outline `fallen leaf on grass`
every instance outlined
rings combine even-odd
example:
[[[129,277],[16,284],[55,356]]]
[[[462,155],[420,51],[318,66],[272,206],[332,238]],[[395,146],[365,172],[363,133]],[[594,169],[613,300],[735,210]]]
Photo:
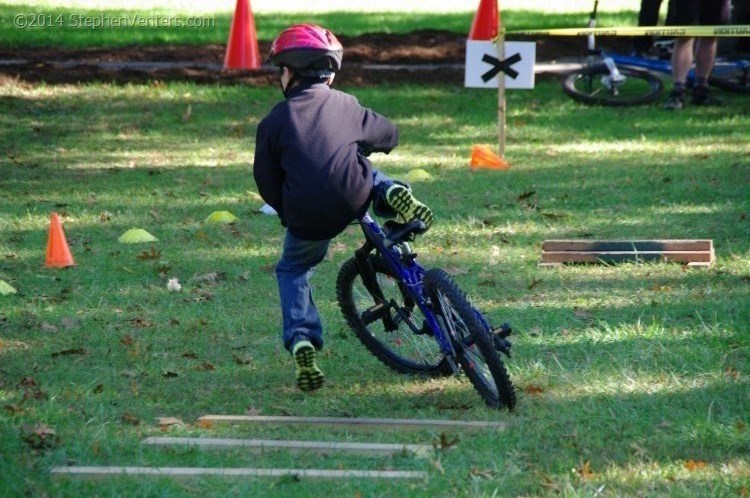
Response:
[[[530,290],[534,289],[537,285],[543,281],[544,280],[540,279],[533,278],[531,283],[527,286],[527,289]]]
[[[153,326],[153,323],[146,319],[142,317],[136,317],[128,320],[126,321],[132,325],[130,326],[132,326],[136,328],[145,328]]]
[[[546,212],[542,212],[541,215],[545,218],[551,220],[559,220],[566,219],[570,216],[569,215],[564,213]]]
[[[152,245],[150,251],[144,251],[137,255],[135,259],[142,260],[156,260],[160,259],[161,255],[161,251],[156,249]]]
[[[126,424],[136,426],[140,424],[140,420],[134,415],[130,413],[127,412],[123,414],[120,421]]]
[[[53,357],[73,355],[85,355],[89,352],[84,348],[74,348],[70,349],[64,350],[52,353],[51,356]]]
[[[578,467],[572,470],[577,474],[581,479],[586,480],[593,478],[596,474],[591,470],[589,461],[586,461]]]
[[[177,418],[173,417],[157,417],[157,421],[162,431],[166,431],[171,426],[187,426],[184,422]]]
[[[534,395],[543,393],[544,389],[540,387],[533,385],[528,385],[523,389],[526,393]]]
[[[213,299],[214,295],[208,292],[203,291],[199,290],[195,290],[195,297],[183,299],[184,302],[202,302],[209,301]]]
[[[482,478],[489,479],[493,477],[495,473],[491,470],[483,470],[472,467],[469,472],[469,476],[472,477]]]
[[[685,468],[689,471],[695,471],[702,470],[707,468],[706,462],[698,460],[689,459],[684,463]]]
[[[34,426],[24,425],[22,428],[24,442],[34,449],[39,449],[50,448],[57,444],[59,440],[55,430],[43,424],[38,424]]]
[[[667,292],[671,291],[671,287],[670,287],[666,285],[654,284],[651,288],[652,291],[659,292],[657,291]]]
[[[440,434],[440,438],[438,442],[433,442],[433,448],[441,450],[446,450],[457,444],[461,440],[457,437],[449,441],[447,436],[444,432]]]
[[[251,357],[245,358],[243,358],[235,354],[232,355],[235,364],[242,365],[247,365],[251,363],[252,362],[252,358]]]
[[[215,422],[211,420],[203,419],[202,419],[198,421],[197,425],[199,428],[206,429],[210,429],[214,428],[215,424]]]
[[[4,404],[4,409],[12,415],[23,412],[23,407],[19,406],[21,405],[16,405],[6,404],[5,406]]]

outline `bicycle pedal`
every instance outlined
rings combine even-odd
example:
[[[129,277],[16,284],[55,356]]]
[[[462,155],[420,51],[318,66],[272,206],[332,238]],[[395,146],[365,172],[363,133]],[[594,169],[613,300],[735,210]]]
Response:
[[[497,336],[493,336],[493,340],[496,350],[503,353],[509,358],[511,357],[510,350],[512,346],[510,342],[506,339],[501,338]]]
[[[501,325],[497,328],[491,330],[492,335],[501,339],[504,339],[511,335],[512,329],[510,325],[506,322]]]

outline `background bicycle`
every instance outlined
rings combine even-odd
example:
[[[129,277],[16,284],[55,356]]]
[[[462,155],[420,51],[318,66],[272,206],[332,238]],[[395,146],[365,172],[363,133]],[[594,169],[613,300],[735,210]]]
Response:
[[[608,106],[625,106],[645,104],[656,101],[662,96],[664,87],[662,80],[657,74],[671,75],[670,43],[658,43],[660,56],[655,58],[636,55],[627,55],[609,52],[596,48],[595,35],[591,34],[587,36],[587,57],[583,67],[565,76],[562,83],[564,92],[573,99],[586,104],[596,104]],[[750,93],[750,60],[739,58],[717,58],[708,83],[724,90],[741,93]],[[599,0],[595,0],[588,24],[589,28],[595,28]],[[693,85],[695,77],[691,69],[687,81],[689,88]]]

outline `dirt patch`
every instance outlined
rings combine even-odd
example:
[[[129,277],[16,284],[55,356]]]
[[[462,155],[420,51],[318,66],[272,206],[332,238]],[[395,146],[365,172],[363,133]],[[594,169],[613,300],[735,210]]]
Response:
[[[265,68],[249,71],[223,71],[222,66],[226,45],[221,44],[199,46],[185,45],[144,46],[86,50],[53,48],[14,49],[0,48],[0,84],[4,80],[17,80],[29,82],[46,82],[51,84],[99,81],[118,83],[139,83],[151,81],[190,81],[200,83],[244,84],[253,86],[276,85],[275,71]],[[424,84],[437,82],[463,84],[466,36],[454,32],[431,30],[423,30],[402,34],[372,33],[354,37],[339,37],[345,48],[344,67],[336,77],[340,85],[361,86],[388,83],[408,83]],[[537,62],[547,62],[583,56],[585,47],[585,39],[577,37],[559,37],[542,39],[514,38],[519,41],[537,41]],[[630,41],[626,38],[602,38],[597,42],[612,49],[628,50]],[[259,45],[260,54],[267,54],[271,42],[260,40]]]

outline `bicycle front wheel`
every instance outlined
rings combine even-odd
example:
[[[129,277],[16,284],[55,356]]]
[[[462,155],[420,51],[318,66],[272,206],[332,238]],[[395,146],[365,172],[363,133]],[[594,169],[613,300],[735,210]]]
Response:
[[[370,254],[369,260],[374,272],[374,280],[385,301],[381,302],[367,289],[354,257],[343,264],[339,272],[336,285],[337,297],[340,308],[348,324],[362,344],[380,361],[395,371],[405,374],[418,374],[432,376],[445,376],[453,374],[452,369],[428,326],[424,323],[421,312],[398,279],[394,278],[381,258]]]
[[[457,360],[472,384],[488,406],[495,408],[504,408],[513,409],[516,403],[516,394],[506,367],[500,358],[489,331],[483,326],[477,315],[478,311],[471,305],[465,293],[461,291],[448,274],[439,268],[427,271],[424,280],[425,291],[430,298],[434,311],[444,328],[451,336],[457,355]]]
[[[602,64],[582,68],[581,70],[570,74],[564,78],[562,86],[565,93],[576,101],[591,105],[616,106],[629,106],[645,104],[655,101],[660,98],[663,92],[663,83],[660,78],[648,72],[632,68],[617,68],[624,79],[614,84],[609,78],[610,74],[606,66]]]

